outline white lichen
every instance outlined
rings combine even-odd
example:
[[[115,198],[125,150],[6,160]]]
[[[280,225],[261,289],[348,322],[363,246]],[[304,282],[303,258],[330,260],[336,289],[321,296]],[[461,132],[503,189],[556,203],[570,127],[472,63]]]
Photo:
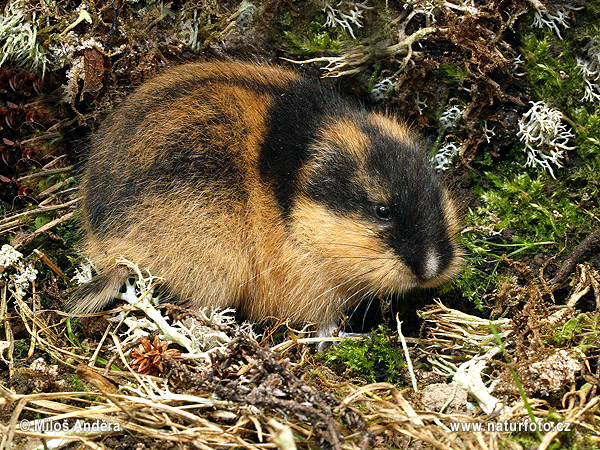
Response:
[[[195,311],[195,314],[202,318],[204,322],[209,322],[218,326],[214,328],[206,325],[192,316],[171,325],[155,306],[160,301],[160,296],[155,293],[156,284],[163,280],[151,274],[147,271],[143,272],[138,266],[124,258],[119,258],[116,263],[127,267],[133,276],[126,283],[124,292],[119,292],[115,297],[126,302],[145,313],[146,318],[139,318],[123,314],[109,320],[117,323],[121,323],[126,327],[121,337],[125,338],[123,345],[149,335],[155,331],[159,330],[161,339],[176,343],[187,349],[189,353],[185,357],[210,363],[210,353],[216,349],[225,345],[229,342],[230,338],[217,328],[221,326],[235,326],[234,310],[230,309],[220,310],[212,310],[204,309]],[[249,324],[244,324],[240,329],[253,340],[258,338]]]
[[[488,119],[484,120],[484,125],[483,129],[485,140],[486,138],[487,143],[490,143],[493,136],[495,136],[495,127],[490,127],[488,124],[487,120]]]
[[[242,28],[246,27],[251,24],[254,18],[257,9],[255,5],[248,1],[244,0],[238,9],[237,13],[236,22],[238,27]]]
[[[445,145],[441,147],[436,154],[433,159],[434,167],[436,171],[445,171],[449,169],[452,165],[454,159],[459,153],[461,148],[460,144],[452,140],[448,140]]]
[[[198,51],[202,50],[204,46],[203,42],[200,38],[200,32],[204,26],[198,17],[198,10],[194,10],[193,13],[189,19],[182,22],[178,34],[178,38],[193,50]]]
[[[371,96],[374,100],[379,101],[387,99],[391,96],[396,84],[396,80],[390,77],[387,77],[374,84],[373,88],[371,90]]]
[[[513,71],[513,75],[517,77],[521,77],[526,75],[526,73],[524,69],[524,66],[525,62],[523,58],[523,55],[519,54],[512,61],[514,69]]]
[[[444,0],[407,0],[405,3],[405,8],[412,8],[411,15],[422,14],[426,16],[429,22],[434,20],[434,13],[437,9],[446,10],[453,10],[469,14],[473,16],[478,16],[480,12],[473,0],[466,0],[455,2]]]
[[[79,285],[88,283],[92,281],[93,275],[93,265],[88,259],[77,268],[75,270],[75,274],[71,281],[74,281]]]
[[[14,276],[13,281],[13,285],[17,293],[20,298],[24,298],[26,294],[26,291],[36,279],[38,271],[28,264],[22,268],[18,274]]]
[[[427,98],[423,99],[420,98],[420,95],[418,91],[416,94],[416,105],[418,112],[419,110],[419,115],[423,115],[424,111],[427,107]]]
[[[8,244],[4,244],[0,250],[0,274],[2,274],[7,268],[17,266],[20,262],[23,255]]]
[[[70,62],[71,66],[66,75],[67,81],[63,86],[63,96],[69,103],[73,104],[76,100],[77,95],[79,91],[79,81],[85,80],[86,70],[86,66],[84,57],[82,51],[86,49],[93,48],[103,53],[102,45],[96,39],[92,38],[84,40],[80,40],[76,35],[69,33],[64,37],[64,41],[59,46],[55,47],[58,55],[54,65],[64,64],[66,67]]]
[[[354,28],[358,29],[362,27],[362,20],[364,16],[364,10],[373,9],[364,2],[362,3],[351,1],[344,0],[340,1],[334,6],[331,3],[327,2],[323,10],[326,14],[326,19],[325,26],[332,28],[340,28],[348,32],[353,39],[357,39],[354,33]]]
[[[8,281],[8,287],[20,300],[26,296],[26,292],[30,287],[32,282],[35,281],[38,272],[30,263],[24,264],[22,260],[23,254],[14,249],[11,245],[5,244],[0,250],[0,281]]]
[[[465,110],[465,107],[461,105],[449,105],[442,113],[439,120],[440,125],[443,129],[448,130],[455,128],[462,117]]]
[[[563,39],[560,32],[561,27],[565,29],[569,28],[567,21],[570,11],[581,9],[570,5],[564,4],[554,6],[552,9],[544,5],[540,2],[534,2],[535,9],[532,26],[539,28],[547,28],[553,31],[557,35],[559,39]]]
[[[581,101],[595,102],[600,101],[600,47],[595,41],[586,47],[587,58],[577,58],[577,64],[585,84],[584,89],[584,94]]]
[[[565,151],[575,149],[567,144],[574,136],[573,132],[562,122],[563,114],[557,109],[550,107],[541,101],[532,103],[532,107],[519,121],[519,130],[517,135],[524,144],[527,155],[526,167],[539,167],[549,172],[551,176],[555,178],[552,165],[562,167],[562,160],[565,155]]]
[[[453,377],[452,381],[469,392],[477,401],[477,403],[486,414],[496,414],[501,413],[505,405],[500,399],[490,395],[496,385],[486,386],[483,381],[482,374],[486,367],[495,355],[501,352],[500,347],[496,346],[487,351],[485,354],[478,356],[460,365]]]

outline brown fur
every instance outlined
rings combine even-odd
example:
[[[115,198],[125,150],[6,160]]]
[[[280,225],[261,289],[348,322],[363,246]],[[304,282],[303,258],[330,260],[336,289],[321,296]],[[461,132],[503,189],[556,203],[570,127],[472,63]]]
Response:
[[[410,270],[379,237],[379,226],[356,214],[340,215],[307,196],[299,195],[286,225],[271,186],[261,181],[259,167],[260,146],[267,131],[268,110],[276,99],[245,85],[249,80],[283,87],[299,79],[294,72],[273,67],[233,63],[202,63],[178,67],[141,86],[107,122],[94,141],[88,170],[81,181],[84,205],[98,187],[91,173],[92,167],[99,167],[117,180],[122,173],[150,171],[176,132],[182,132],[198,145],[199,155],[229,153],[239,168],[244,187],[244,199],[226,181],[212,180],[199,192],[186,187],[143,195],[101,234],[92,226],[93,211],[84,208],[85,250],[101,273],[109,275],[99,289],[87,289],[74,307],[75,312],[90,312],[105,303],[125,274],[115,266],[115,260],[122,256],[166,280],[169,289],[181,299],[196,306],[235,307],[251,318],[285,317],[296,323],[314,322],[325,328],[339,319],[344,311],[370,295],[385,295],[406,290],[418,284]],[[390,195],[372,180],[366,168],[369,139],[347,119],[332,118],[330,126],[324,129],[320,143],[333,143],[347,151],[358,168],[355,182],[364,186],[370,197],[385,203]],[[154,108],[158,91],[184,86],[188,81],[219,79],[188,95],[180,96],[161,108]],[[387,117],[371,113],[370,122],[395,139],[410,142],[413,138],[407,128]],[[460,267],[459,247],[453,242],[457,257],[446,271],[426,283],[434,287],[454,275]],[[122,168],[112,165],[113,141],[125,142],[125,155]],[[136,130],[123,129],[123,118],[139,115],[140,108],[149,110]],[[445,209],[452,235],[458,230],[452,201],[445,196]],[[322,161],[316,160],[301,169],[300,179],[307,179]],[[106,202],[117,200],[125,194],[117,188],[107,194]]]

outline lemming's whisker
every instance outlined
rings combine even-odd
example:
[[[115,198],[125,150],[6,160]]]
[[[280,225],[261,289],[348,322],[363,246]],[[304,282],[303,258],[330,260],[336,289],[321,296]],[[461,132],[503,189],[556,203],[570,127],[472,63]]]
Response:
[[[358,280],[362,277],[372,272],[378,268],[373,268],[355,276],[350,280],[344,281],[328,289],[320,294],[302,307],[299,312],[301,312],[308,307],[313,305],[317,300],[332,291],[333,291],[344,284]],[[345,300],[342,305],[348,301]]]
[[[275,268],[279,267],[285,263],[283,263],[270,267],[267,269],[255,275],[244,282],[237,287],[240,288],[241,288],[250,282],[268,272],[275,269]]]
[[[346,246],[358,248],[371,251],[378,253],[381,253],[381,250],[374,249],[369,247],[363,246],[356,244],[347,243],[331,242],[327,242],[323,244],[335,245]]]
[[[286,257],[286,259],[282,261],[278,264],[276,264],[264,270],[250,278],[243,283],[238,286],[238,288],[240,288],[244,286],[253,280],[272,270],[282,267],[286,264],[291,260],[294,258],[290,255]]]
[[[344,300],[340,306],[340,309],[343,310],[343,306],[348,303],[349,303],[351,299],[357,296],[362,294],[362,293],[369,288],[367,287],[368,286],[364,286],[361,288]],[[355,313],[356,309],[360,306],[360,302],[355,308]],[[356,286],[357,282],[353,287]]]
[[[328,259],[353,259],[374,260],[396,260],[396,258],[390,257],[377,257],[357,256],[327,256]]]
[[[371,297],[365,309],[361,326],[363,330],[364,330],[368,312],[375,299],[375,297]]]

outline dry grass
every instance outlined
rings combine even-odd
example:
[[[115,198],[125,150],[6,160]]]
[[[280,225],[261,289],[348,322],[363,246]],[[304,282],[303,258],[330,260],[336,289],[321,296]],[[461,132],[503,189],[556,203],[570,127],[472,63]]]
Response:
[[[181,448],[282,448],[331,448],[335,449],[402,448],[471,449],[524,448],[510,433],[485,428],[508,422],[520,424],[532,414],[537,418],[547,418],[551,409],[554,420],[571,423],[571,429],[597,443],[600,439],[600,416],[597,395],[585,386],[575,392],[575,381],[562,409],[544,400],[508,395],[502,399],[504,407],[493,416],[461,408],[456,412],[427,411],[420,393],[387,383],[361,384],[352,380],[327,386],[312,382],[308,372],[321,369],[318,365],[306,363],[311,359],[307,345],[316,339],[295,337],[271,349],[259,345],[248,326],[241,328],[223,315],[192,314],[178,307],[170,308],[169,317],[173,323],[193,320],[196,328],[220,337],[194,353],[158,353],[152,364],[160,363],[160,377],[132,371],[132,353],[141,341],[132,324],[140,323],[140,311],[127,306],[92,316],[106,325],[102,337],[82,343],[74,342],[68,331],[67,316],[59,311],[41,310],[35,287],[24,297],[4,283],[0,311],[7,345],[2,354],[11,376],[27,373],[33,384],[28,393],[20,393],[8,388],[8,380],[0,380],[0,407],[7,413],[7,421],[0,426],[0,450],[41,440],[50,448],[112,448],[121,436],[127,435],[158,448],[168,448],[175,443]],[[434,368],[448,372],[477,357],[496,344],[487,321],[438,305],[423,313],[431,336],[425,341],[412,339],[411,355],[425,354]],[[98,423],[111,424],[112,429],[102,432],[42,432],[33,428],[33,420],[69,425]],[[32,359],[16,356],[11,333],[15,327],[24,327],[31,340],[27,357],[41,356],[34,365],[26,366]],[[518,329],[507,318],[495,323],[507,347],[514,347]],[[559,432],[540,433],[538,449],[548,449]],[[508,368],[500,356],[487,361],[487,374]],[[482,431],[453,430],[454,423],[480,424]],[[74,390],[63,381],[68,373],[76,375],[82,389]]]

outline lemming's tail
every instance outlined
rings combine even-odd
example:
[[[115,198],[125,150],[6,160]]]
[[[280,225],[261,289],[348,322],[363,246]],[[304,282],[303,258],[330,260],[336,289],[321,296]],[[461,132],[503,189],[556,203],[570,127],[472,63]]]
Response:
[[[109,270],[92,277],[92,281],[83,285],[77,289],[67,305],[67,309],[74,314],[85,314],[99,311],[109,303],[115,296],[129,274],[129,270],[124,266],[117,266]]]

